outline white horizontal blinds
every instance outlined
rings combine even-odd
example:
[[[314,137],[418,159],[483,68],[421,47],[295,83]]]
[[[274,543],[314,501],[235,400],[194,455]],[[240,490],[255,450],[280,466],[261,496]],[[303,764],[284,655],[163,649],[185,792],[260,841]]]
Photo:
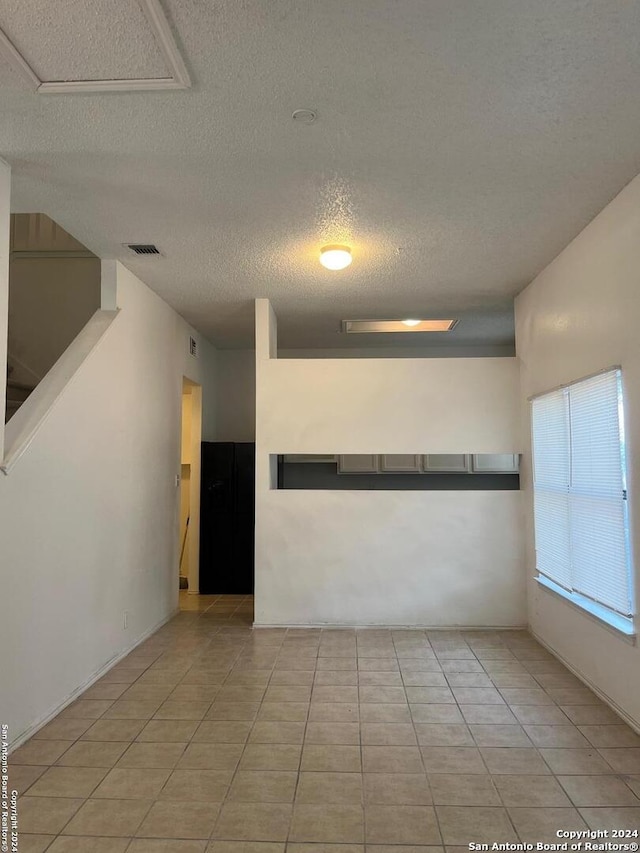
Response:
[[[571,589],[571,563],[569,509],[570,445],[568,405],[567,391],[560,390],[534,400],[532,406],[533,438],[534,502],[536,558],[538,571],[565,588]]]
[[[632,615],[631,577],[629,558],[622,421],[622,395],[620,370],[613,370],[535,399],[532,406],[535,528],[537,570],[543,575],[571,592],[585,596],[624,616]]]
[[[621,440],[619,417],[619,371],[611,371],[569,387],[571,452],[570,505],[570,523],[573,589],[624,615],[631,615],[631,610]]]

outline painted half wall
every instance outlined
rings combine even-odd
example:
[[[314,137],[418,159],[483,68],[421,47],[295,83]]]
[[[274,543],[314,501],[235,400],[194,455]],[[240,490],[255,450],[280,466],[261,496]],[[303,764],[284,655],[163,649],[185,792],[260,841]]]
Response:
[[[255,620],[257,624],[413,625],[432,626],[521,626],[525,624],[524,580],[522,558],[520,492],[514,491],[415,492],[411,491],[282,491],[263,493],[258,505]]]
[[[431,359],[316,359],[312,360],[270,359],[258,371],[257,407],[261,437],[273,453],[327,453],[331,454],[386,453],[519,453],[518,368],[516,358]]]
[[[217,350],[216,412],[216,441],[251,442],[255,440],[255,350]],[[454,346],[424,347],[409,347],[360,348],[293,350],[281,349],[278,353],[278,359],[351,359],[387,359],[410,358],[417,360],[432,358],[513,357],[513,347],[466,347]]]
[[[291,624],[469,626],[523,626],[526,621],[525,590],[522,554],[520,494],[516,491],[433,492],[291,491],[273,489],[274,453],[400,453],[519,452],[518,367],[514,358],[460,359],[276,359],[276,319],[267,300],[256,301],[256,624]]]
[[[107,665],[168,618],[177,609],[179,492],[174,479],[179,472],[182,375],[202,384],[210,419],[214,410],[212,377],[215,366],[215,349],[199,338],[200,360],[191,359],[188,346],[192,329],[166,304],[122,265],[104,261],[104,274],[115,282],[120,313],[69,383],[27,449],[7,476],[0,474],[0,537],[3,567],[10,573],[11,589],[0,625],[2,645],[13,652],[0,657],[3,721],[9,725],[12,744],[34,730]],[[124,628],[124,612],[128,613],[128,628]]]
[[[529,397],[618,364],[622,366],[625,398],[632,547],[636,558],[636,601],[640,601],[640,590],[637,562],[640,551],[640,336],[637,329],[640,316],[640,178],[635,178],[516,300],[516,345],[521,364],[522,406],[522,426],[525,450],[521,476],[526,520],[526,568],[528,579],[529,621],[534,633],[640,727],[640,649],[598,621],[539,586],[535,580],[531,467]]]

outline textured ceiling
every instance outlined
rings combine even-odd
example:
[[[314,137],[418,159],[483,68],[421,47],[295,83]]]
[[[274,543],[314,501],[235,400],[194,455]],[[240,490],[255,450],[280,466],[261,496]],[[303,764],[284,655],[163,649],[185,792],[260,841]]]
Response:
[[[23,56],[39,78],[44,81],[119,79],[166,77],[168,72],[152,32],[140,7],[134,0],[56,0],[4,0],[0,6],[0,27]]]
[[[253,297],[270,296],[279,315],[281,343],[289,347],[340,346],[345,338],[336,332],[340,319],[429,315],[461,316],[456,343],[503,342],[512,335],[511,300],[640,169],[640,4],[623,0],[401,0],[211,0],[169,0],[164,4],[195,84],[190,91],[138,94],[44,96],[22,92],[7,73],[0,75],[0,153],[14,166],[14,210],[46,212],[100,257],[118,257],[190,321],[221,346],[251,345]],[[327,272],[316,261],[320,245],[344,240],[353,246],[353,265],[341,273]],[[135,260],[124,253],[122,242],[157,242],[165,257]],[[50,62],[65,63],[66,38],[55,36],[42,49]],[[310,127],[293,123],[291,111],[302,106],[317,109],[318,121]],[[137,35],[142,55],[149,36]],[[68,26],[86,26],[76,14]],[[358,348],[368,340],[354,336]]]

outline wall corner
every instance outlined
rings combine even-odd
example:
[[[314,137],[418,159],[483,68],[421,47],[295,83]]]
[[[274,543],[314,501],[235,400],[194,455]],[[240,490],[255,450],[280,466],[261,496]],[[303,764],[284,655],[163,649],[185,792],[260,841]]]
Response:
[[[255,300],[255,340],[256,362],[277,358],[277,318],[269,300],[264,298]]]
[[[101,310],[113,311],[117,310],[117,268],[118,262],[114,260],[101,260]]]

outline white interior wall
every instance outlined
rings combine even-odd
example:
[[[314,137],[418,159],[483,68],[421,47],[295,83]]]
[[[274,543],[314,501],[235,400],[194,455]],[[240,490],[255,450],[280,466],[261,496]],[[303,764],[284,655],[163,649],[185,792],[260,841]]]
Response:
[[[272,359],[265,363],[261,381],[257,386],[257,401],[262,439],[274,453],[519,453],[518,368],[516,358],[493,359],[362,359],[294,360]]]
[[[214,394],[215,350],[196,333],[165,303],[119,263],[103,262],[105,277],[117,281],[118,315],[45,418],[32,442],[7,476],[0,474],[0,536],[3,566],[10,567],[12,579],[11,606],[4,609],[0,632],[3,648],[13,651],[0,657],[0,683],[10,686],[2,696],[2,721],[8,723],[13,744],[48,718],[105,667],[168,618],[177,607],[179,494],[174,475],[179,474],[182,376],[202,385],[210,430],[214,429]],[[189,334],[198,338],[199,360],[189,355]],[[124,611],[128,611],[128,628],[124,628]]]
[[[219,350],[218,356],[216,441],[255,441],[255,350]],[[472,347],[423,347],[397,347],[334,349],[304,349],[298,350],[284,349],[279,351],[278,357],[282,359],[333,359],[410,358],[416,359],[435,358],[503,357],[513,356],[513,347],[494,346]]]
[[[255,440],[255,350],[219,350],[217,354],[218,366],[216,389],[217,410],[216,429],[216,440],[230,442],[251,442]]]
[[[518,491],[314,491],[277,490],[260,493],[257,504],[256,587],[255,620],[256,624],[412,625],[453,627],[522,626],[526,623],[525,590],[522,555],[520,495]]]
[[[519,492],[298,491],[272,489],[274,453],[400,453],[519,452],[518,369],[516,359],[348,359],[304,360],[276,359],[276,321],[267,300],[256,300],[256,624],[366,624],[520,626],[526,623]]]
[[[6,397],[6,379],[8,312],[9,271],[10,217],[11,169],[4,161],[0,159],[0,400],[5,401]],[[4,415],[0,420],[0,456],[4,445]],[[4,402],[2,406],[4,414]]]
[[[625,397],[632,546],[637,560],[640,553],[640,336],[637,329],[640,316],[640,290],[637,283],[640,266],[640,178],[635,178],[516,300],[516,344],[521,363],[523,436],[526,450],[522,482],[526,513],[526,567],[528,578],[529,621],[535,634],[640,727],[640,649],[592,617],[538,585],[534,578],[535,569],[528,397],[616,365],[622,365]],[[635,571],[636,601],[640,601],[639,575]]]

